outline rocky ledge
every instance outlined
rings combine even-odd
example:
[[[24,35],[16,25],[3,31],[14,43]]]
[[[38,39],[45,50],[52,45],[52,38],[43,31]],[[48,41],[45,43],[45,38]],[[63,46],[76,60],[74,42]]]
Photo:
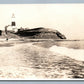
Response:
[[[53,30],[48,28],[38,27],[40,28],[27,29],[22,29],[24,28],[18,29],[18,32],[16,34],[22,37],[27,37],[31,39],[66,39],[66,37],[58,31],[57,30]]]

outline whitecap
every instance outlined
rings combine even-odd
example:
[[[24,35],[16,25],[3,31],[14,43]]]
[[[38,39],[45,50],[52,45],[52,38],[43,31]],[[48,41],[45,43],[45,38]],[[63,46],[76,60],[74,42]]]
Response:
[[[59,54],[64,55],[76,60],[83,61],[84,61],[84,49],[75,49],[64,47],[60,47],[55,45],[51,47],[48,49],[56,54],[59,53]]]

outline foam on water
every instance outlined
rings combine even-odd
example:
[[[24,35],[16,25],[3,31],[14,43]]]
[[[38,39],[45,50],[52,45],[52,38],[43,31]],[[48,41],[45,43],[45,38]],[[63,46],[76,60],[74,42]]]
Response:
[[[51,47],[48,49],[56,54],[57,53],[58,53],[62,55],[63,55],[67,56],[76,60],[83,61],[84,61],[84,49],[75,49],[63,47],[60,47],[55,45]]]

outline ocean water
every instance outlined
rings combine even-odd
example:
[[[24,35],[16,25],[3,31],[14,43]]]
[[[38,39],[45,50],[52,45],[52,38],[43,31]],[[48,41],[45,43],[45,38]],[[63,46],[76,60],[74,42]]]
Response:
[[[36,47],[40,48],[39,50],[35,49],[39,52],[40,50],[42,50],[42,54],[41,51],[38,56],[38,54],[36,55],[34,56],[36,56],[35,59],[38,58],[34,64],[36,63],[37,64],[33,66],[35,67],[40,66],[41,70],[43,71],[43,70],[46,66],[46,68],[44,72],[45,73],[47,77],[52,78],[65,78],[63,79],[68,78],[84,78],[84,41],[79,41],[75,40],[77,41],[72,40],[68,41],[70,40],[63,41],[65,40],[45,40],[47,41],[42,41],[33,43],[33,45],[38,46]],[[48,50],[47,51],[47,52],[44,51]],[[41,71],[40,72],[41,74]]]
[[[54,43],[58,46],[70,48],[75,49],[84,49],[84,41],[82,40],[80,40],[76,41],[73,40],[69,41],[58,41]]]
[[[76,60],[83,61],[84,61],[84,41],[59,41],[55,42],[55,44],[51,47],[49,48],[50,52],[51,50],[52,52],[57,54],[57,53],[61,55],[64,55]]]

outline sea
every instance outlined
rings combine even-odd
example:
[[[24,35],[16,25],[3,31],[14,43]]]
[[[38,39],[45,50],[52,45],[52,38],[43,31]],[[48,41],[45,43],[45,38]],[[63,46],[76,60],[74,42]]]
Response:
[[[59,41],[55,41],[57,46],[65,47],[75,49],[84,49],[84,40],[67,40],[61,41],[63,40]]]
[[[62,41],[55,41],[55,45],[54,45],[48,49],[51,49],[49,50],[55,53],[59,53],[60,55],[64,55],[69,57],[75,59],[75,60],[84,61],[84,40],[66,40]]]

